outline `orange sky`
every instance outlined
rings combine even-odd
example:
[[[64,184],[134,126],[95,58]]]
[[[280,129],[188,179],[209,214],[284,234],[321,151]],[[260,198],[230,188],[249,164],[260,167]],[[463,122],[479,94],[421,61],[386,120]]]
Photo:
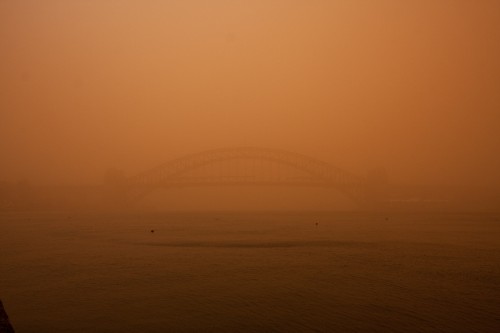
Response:
[[[131,175],[181,155],[208,149],[231,146],[263,146],[305,153],[356,173],[363,174],[375,167],[385,167],[394,181],[418,183],[492,184],[500,188],[500,0],[399,1],[314,0],[250,1],[236,0],[102,1],[102,0],[0,1],[0,180],[67,183],[99,182],[107,168],[116,167]]]

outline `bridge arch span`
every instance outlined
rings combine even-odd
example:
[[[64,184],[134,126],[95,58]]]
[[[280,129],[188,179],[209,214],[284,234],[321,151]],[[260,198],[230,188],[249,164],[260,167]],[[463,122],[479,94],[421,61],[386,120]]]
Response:
[[[363,178],[319,160],[305,155],[284,150],[253,147],[237,147],[209,150],[189,155],[169,161],[154,168],[128,178],[126,187],[133,192],[148,192],[155,188],[167,187],[192,186],[239,185],[267,185],[290,186],[317,186],[334,188],[355,199],[362,199],[365,183]],[[252,160],[269,161],[280,165],[287,166],[302,172],[307,176],[298,180],[274,179],[259,180],[257,175],[252,175],[246,179],[228,179],[220,175],[210,176],[205,179],[191,179],[184,176],[190,172],[210,165],[230,160]]]

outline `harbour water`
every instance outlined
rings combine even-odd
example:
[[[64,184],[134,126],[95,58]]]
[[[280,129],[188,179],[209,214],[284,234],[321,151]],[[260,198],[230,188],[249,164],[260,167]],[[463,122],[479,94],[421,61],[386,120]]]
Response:
[[[202,213],[126,213],[6,212],[0,214],[0,296],[17,333],[98,332],[500,332],[500,214],[448,213],[312,213],[304,212],[270,213],[216,212]]]

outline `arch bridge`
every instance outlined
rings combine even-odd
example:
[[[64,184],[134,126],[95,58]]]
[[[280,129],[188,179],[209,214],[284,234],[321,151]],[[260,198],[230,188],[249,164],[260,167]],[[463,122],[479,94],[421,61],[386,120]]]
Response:
[[[366,200],[367,186],[367,181],[363,178],[319,160],[308,156],[283,150],[251,147],[231,148],[210,150],[178,158],[126,179],[124,186],[129,199],[140,197],[158,188],[165,188],[195,186],[299,186],[332,188],[357,201],[362,202]]]

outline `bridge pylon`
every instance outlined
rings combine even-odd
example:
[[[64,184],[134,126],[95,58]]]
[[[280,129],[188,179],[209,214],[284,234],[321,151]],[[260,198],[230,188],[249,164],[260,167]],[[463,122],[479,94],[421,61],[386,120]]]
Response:
[[[388,178],[386,170],[383,168],[377,168],[369,171],[366,177],[364,191],[363,200],[368,210],[383,210],[387,209],[388,189]]]
[[[127,180],[122,171],[117,169],[109,169],[106,173],[104,179],[104,203],[106,207],[111,208],[119,209],[123,209],[129,206],[130,202],[128,193]]]

